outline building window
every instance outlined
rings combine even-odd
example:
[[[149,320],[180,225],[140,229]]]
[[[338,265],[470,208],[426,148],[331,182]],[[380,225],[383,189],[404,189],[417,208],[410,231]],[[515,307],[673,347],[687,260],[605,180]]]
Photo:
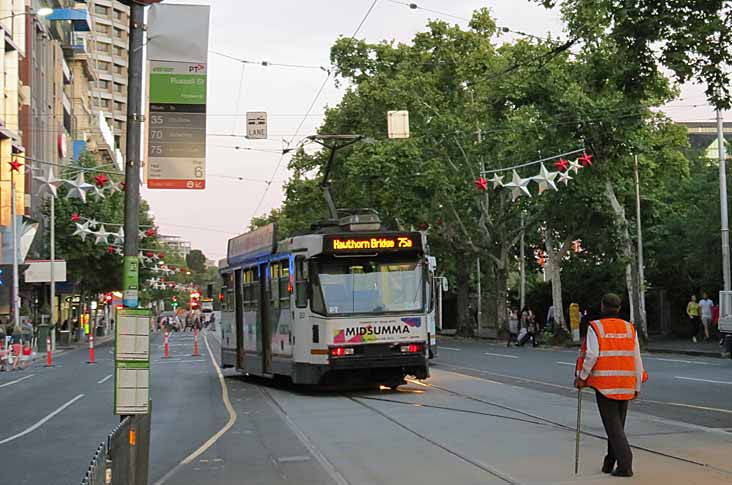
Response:
[[[98,80],[97,83],[98,88],[105,89],[109,88],[108,87],[108,81],[104,80]]]
[[[120,19],[122,18],[122,12],[120,10],[116,10],[115,8],[114,13],[114,18],[119,20]]]
[[[99,42],[98,45],[98,49],[99,51],[109,53],[111,48],[110,44]]]
[[[109,71],[110,65],[110,63],[105,61],[99,61],[98,66],[99,69],[105,71]]]
[[[100,15],[106,16],[108,13],[108,7],[99,5],[95,5],[95,14]]]
[[[115,65],[114,68],[114,72],[118,74],[123,74],[125,69],[124,66],[119,65]]]
[[[121,84],[119,84],[115,83],[114,87],[114,91],[117,93],[123,93],[124,91],[124,86]]]
[[[108,107],[109,105],[109,100],[105,99],[99,99],[99,103],[101,107]]]

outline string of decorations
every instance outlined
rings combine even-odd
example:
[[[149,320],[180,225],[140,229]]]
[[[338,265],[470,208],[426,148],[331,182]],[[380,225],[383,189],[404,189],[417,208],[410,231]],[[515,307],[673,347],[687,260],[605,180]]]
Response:
[[[480,176],[475,182],[476,188],[481,191],[487,191],[491,183],[494,189],[506,188],[511,189],[513,202],[521,196],[533,197],[528,184],[533,181],[538,185],[539,195],[549,189],[559,191],[558,183],[564,183],[565,188],[573,178],[569,173],[574,172],[575,178],[581,169],[592,166],[593,155],[588,155],[584,149],[578,149],[569,152],[513,166],[488,170],[482,170]],[[518,174],[517,169],[540,164],[539,173],[535,176],[524,178]],[[557,171],[548,171],[544,162],[558,160],[553,165]],[[511,182],[503,182],[505,176],[500,173],[511,171]],[[583,154],[570,161],[568,157],[581,153]],[[492,178],[486,179],[489,174],[493,174]]]

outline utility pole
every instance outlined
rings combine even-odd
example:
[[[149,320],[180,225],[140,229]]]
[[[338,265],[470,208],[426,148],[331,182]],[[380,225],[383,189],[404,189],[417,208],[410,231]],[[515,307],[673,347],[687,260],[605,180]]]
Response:
[[[12,289],[11,293],[12,303],[12,312],[15,331],[16,329],[19,333],[21,329],[20,319],[19,288],[18,246],[18,236],[16,210],[16,199],[15,170],[11,168],[11,222],[12,244]]]
[[[640,303],[639,314],[642,322],[645,322],[642,329],[644,332],[647,324],[646,319],[644,265],[642,232],[641,217],[640,192],[638,158],[637,153],[634,157],[634,171],[636,199],[637,242],[638,264]]]
[[[525,294],[525,284],[526,280],[525,275],[525,242],[524,219],[524,213],[522,210],[521,217],[520,256],[520,307],[522,311],[525,306],[526,301]]]
[[[52,327],[56,322],[55,315],[56,308],[55,307],[55,198],[52,192],[51,194],[50,201],[50,258],[51,262],[50,271],[50,323]]]
[[[139,304],[139,261],[138,256],[140,181],[141,138],[142,106],[143,39],[144,35],[144,6],[133,1],[129,2],[130,8],[129,29],[128,85],[127,108],[127,133],[125,182],[124,247],[123,302],[125,307],[136,308]]]
[[[716,110],[717,130],[718,151],[719,159],[719,189],[720,193],[721,227],[722,249],[723,288],[725,292],[732,290],[732,286],[730,272],[730,253],[729,238],[728,215],[727,189],[726,174],[726,156],[722,114],[720,110]]]
[[[477,280],[477,335],[480,336],[482,315],[482,304],[481,276],[481,271],[480,258],[478,257],[476,262]]]

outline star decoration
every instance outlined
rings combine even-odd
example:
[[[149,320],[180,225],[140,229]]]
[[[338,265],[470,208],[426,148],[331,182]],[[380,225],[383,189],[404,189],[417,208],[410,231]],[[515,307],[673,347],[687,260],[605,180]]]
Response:
[[[126,191],[126,182],[121,182],[121,189],[122,191]]]
[[[559,174],[559,178],[558,182],[563,183],[565,184],[565,188],[568,185],[569,181],[573,179],[574,178],[570,176],[570,171],[565,171],[567,172],[562,172]]]
[[[71,222],[79,222],[81,219],[80,215],[78,213],[74,212],[71,216]]]
[[[34,176],[33,179],[40,182],[39,187],[38,194],[50,193],[55,198],[57,195],[57,190],[59,185],[61,184],[62,180],[55,177],[52,166],[48,172],[47,176]]]
[[[561,158],[560,157],[559,161],[554,163],[554,165],[557,169],[558,171],[563,172],[567,170],[569,166],[569,161],[565,159]]]
[[[157,254],[160,259],[164,259],[165,257],[165,253],[161,252]]]
[[[19,172],[20,167],[24,166],[23,165],[23,164],[17,161],[18,160],[14,158],[11,162],[8,162],[11,168],[9,169],[12,171]]]
[[[95,176],[95,185],[99,188],[104,188],[107,184],[109,182],[109,178],[103,173],[98,174],[100,175]]]
[[[493,185],[494,189],[497,189],[503,186],[503,180],[504,176],[500,175],[496,172],[490,180],[489,180]]]
[[[75,223],[76,227],[75,232],[71,235],[75,236],[79,235],[84,242],[86,237],[93,232],[89,229],[89,221],[87,221],[82,224],[78,223],[79,222]]]
[[[90,195],[96,199],[97,200],[103,199],[105,196],[104,190],[99,187],[95,185],[92,185],[90,189]]]
[[[70,188],[65,198],[79,198],[82,202],[86,203],[86,192],[92,188],[92,185],[85,182],[84,179],[83,173],[79,173],[74,180],[64,180],[70,187]]]
[[[529,178],[524,179],[519,176],[515,169],[513,170],[512,177],[512,181],[503,185],[506,187],[512,189],[512,200],[514,201],[522,195],[525,195],[531,198],[531,194],[527,186],[531,179]]]
[[[488,189],[488,182],[485,178],[481,176],[481,177],[474,181],[475,185],[478,189],[478,190],[485,191]]]
[[[115,254],[116,252],[115,247],[113,246],[108,246],[107,251],[108,254]]]
[[[116,247],[115,250],[116,254],[119,255],[123,255],[123,249],[120,247]]]
[[[118,182],[115,182],[110,180],[105,187],[105,188],[109,190],[110,193],[121,192],[122,190],[122,183]]]
[[[587,167],[592,165],[592,160],[593,156],[588,154],[585,152],[583,152],[582,157],[581,155],[578,159],[579,161],[583,167]]]
[[[125,236],[124,229],[121,225],[119,229],[116,233],[111,234],[113,235],[115,244],[123,244],[124,242]]]
[[[570,162],[569,171],[574,171],[575,175],[578,174],[579,171],[582,167],[578,159]]]
[[[546,168],[542,162],[540,169],[540,174],[531,178],[538,184],[540,194],[547,190],[547,188],[551,188],[553,190],[558,190],[554,181],[558,174],[558,172],[549,172]]]
[[[88,220],[90,227],[94,228],[98,226],[99,224],[99,222],[94,219],[88,219]]]
[[[156,232],[154,228],[150,228],[145,231],[145,236],[148,237],[152,237],[156,235]]]
[[[155,254],[151,251],[147,251],[145,254],[146,257],[149,258],[153,258]]]
[[[94,232],[95,240],[95,244],[99,244],[101,243],[108,244],[108,238],[110,235],[110,233],[106,231],[104,225],[101,225],[99,229],[99,230]]]

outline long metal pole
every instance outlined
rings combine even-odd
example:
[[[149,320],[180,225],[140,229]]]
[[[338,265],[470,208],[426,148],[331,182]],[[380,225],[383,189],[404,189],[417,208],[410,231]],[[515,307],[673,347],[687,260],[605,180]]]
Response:
[[[482,299],[481,276],[481,271],[480,258],[477,258],[476,262],[477,280],[477,335],[480,336],[482,316]]]
[[[719,164],[719,181],[721,217],[722,258],[724,291],[731,291],[730,260],[729,231],[728,222],[727,182],[726,181],[726,162],[725,143],[723,133],[723,122],[721,110],[716,110],[717,124],[717,133]]]
[[[520,307],[521,309],[525,308],[525,251],[525,243],[524,220],[524,214],[522,211],[521,216],[521,226],[520,249]]]
[[[143,40],[144,34],[144,7],[132,1],[130,5],[128,74],[126,164],[125,177],[125,211],[124,230],[125,234],[124,247],[123,302],[126,307],[137,307],[139,303],[139,261],[138,257],[140,177],[142,103]]]
[[[636,197],[636,211],[637,233],[638,268],[640,291],[640,303],[639,314],[642,322],[646,321],[645,293],[644,264],[642,231],[641,216],[640,193],[638,160],[638,156],[634,155],[634,170]],[[645,325],[643,325],[643,329],[645,329]]]
[[[16,205],[16,192],[14,171],[11,170],[11,221],[12,243],[12,293],[12,311],[14,324],[14,328],[19,331],[21,330],[20,319],[19,290],[19,273],[17,253],[18,253],[17,238]]]
[[[56,324],[56,320],[55,315],[56,311],[55,298],[55,196],[50,193],[50,259],[51,263],[50,270],[50,323],[52,326]]]
[[[582,389],[579,387],[577,397],[577,414],[576,431],[575,454],[575,465],[574,470],[576,476],[579,472],[580,442],[581,428],[581,416],[582,394]]]

